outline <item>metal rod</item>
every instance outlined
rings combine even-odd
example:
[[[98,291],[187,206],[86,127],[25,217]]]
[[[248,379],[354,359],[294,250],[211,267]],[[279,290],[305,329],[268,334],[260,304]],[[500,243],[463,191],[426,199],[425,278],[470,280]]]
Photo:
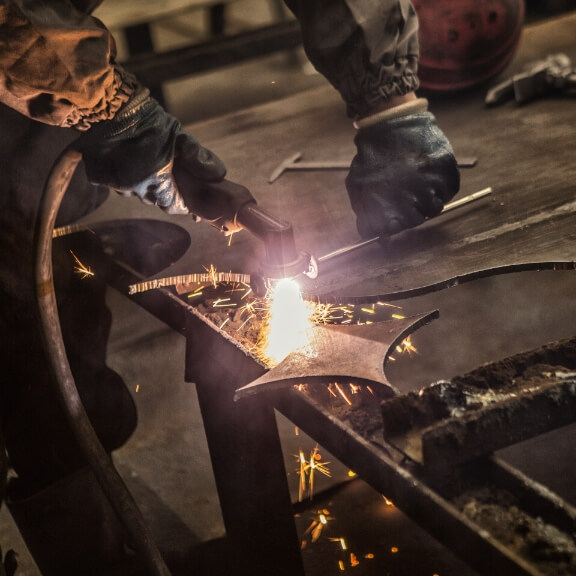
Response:
[[[351,252],[371,244],[378,242],[382,237],[378,236],[350,245],[346,246],[324,255],[317,258],[318,263],[321,263]],[[488,187],[479,191],[447,204],[442,211],[441,215],[458,208],[462,207],[493,193],[492,187]]]

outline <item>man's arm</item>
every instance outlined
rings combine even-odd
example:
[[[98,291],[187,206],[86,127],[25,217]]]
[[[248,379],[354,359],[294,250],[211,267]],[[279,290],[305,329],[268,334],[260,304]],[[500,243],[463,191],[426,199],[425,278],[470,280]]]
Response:
[[[286,5],[291,9],[300,22],[304,46],[307,55],[313,65],[339,91],[347,105],[348,115],[353,118],[364,116],[391,100],[411,93],[418,87],[417,66],[419,52],[418,37],[418,20],[410,0],[285,0]]]
[[[115,64],[115,46],[112,36],[98,20],[78,10],[67,0],[44,1],[0,0],[0,102],[35,120],[54,125],[85,130],[93,123],[112,118],[121,106],[129,100],[135,88],[135,82]]]
[[[103,24],[75,7],[71,0],[0,0],[0,102],[34,120],[65,128],[73,128],[81,134],[74,145],[82,152],[87,177],[92,183],[105,185],[127,195],[137,195],[143,202],[157,205],[170,214],[185,214],[196,209],[200,198],[206,203],[204,183],[222,182],[227,170],[220,159],[183,130],[178,120],[169,114],[149,95],[149,91],[117,64],[114,40]],[[182,198],[173,170],[176,165],[180,178],[186,181],[187,201]],[[244,202],[252,197],[246,189],[242,189],[238,202]]]
[[[357,132],[355,141],[357,151],[345,182],[353,210],[356,214],[358,231],[364,238],[387,237],[419,224],[438,214],[459,189],[459,173],[450,144],[427,109],[428,102],[415,96],[419,84],[417,70],[419,54],[417,14],[409,0],[285,0],[300,22],[305,50],[311,62],[339,92],[346,103],[347,113],[354,121]]]

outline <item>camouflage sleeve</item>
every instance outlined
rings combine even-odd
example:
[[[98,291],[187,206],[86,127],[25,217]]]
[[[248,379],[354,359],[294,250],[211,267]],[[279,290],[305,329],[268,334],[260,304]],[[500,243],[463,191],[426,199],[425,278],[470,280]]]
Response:
[[[92,123],[113,117],[115,113],[130,97],[134,89],[134,81],[115,64],[115,48],[113,38],[103,24],[89,15],[76,9],[71,0],[0,0],[0,102],[35,120],[62,127],[72,127],[82,130],[88,129]]]
[[[419,52],[417,15],[410,0],[284,0],[300,22],[305,50],[311,62],[341,94],[347,105],[348,115],[352,117],[362,116],[382,102],[396,95],[403,95],[418,88],[417,68]]]

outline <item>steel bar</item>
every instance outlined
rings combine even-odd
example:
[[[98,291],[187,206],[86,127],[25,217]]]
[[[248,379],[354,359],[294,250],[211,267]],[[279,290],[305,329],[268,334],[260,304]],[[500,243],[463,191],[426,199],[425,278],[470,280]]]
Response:
[[[371,244],[373,244],[381,240],[380,235],[339,249],[324,255],[317,258],[318,263],[322,263],[357,250]],[[440,215],[447,213],[455,209],[465,206],[486,196],[490,195],[493,191],[491,187],[488,187],[479,191],[466,196],[450,203],[446,204]]]
[[[302,156],[302,152],[297,152],[288,157],[275,168],[270,175],[268,180],[269,184],[275,182],[284,172],[289,171],[346,170],[350,169],[350,160],[344,161],[325,160],[307,161],[301,161]],[[477,163],[477,159],[473,157],[463,157],[457,159],[458,168],[467,168],[474,167]]]

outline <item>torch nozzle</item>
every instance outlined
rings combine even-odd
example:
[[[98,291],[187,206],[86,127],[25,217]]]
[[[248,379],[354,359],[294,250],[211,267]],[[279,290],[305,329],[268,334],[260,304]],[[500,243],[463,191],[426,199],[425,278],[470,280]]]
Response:
[[[265,280],[275,280],[286,278],[295,277],[309,270],[311,259],[309,255],[298,251],[296,247],[292,225],[288,222],[271,215],[260,208],[254,203],[247,203],[237,212],[236,221],[239,226],[251,233],[263,242],[266,252],[261,274],[252,275],[256,280],[252,282],[253,289],[258,293],[265,292]]]

